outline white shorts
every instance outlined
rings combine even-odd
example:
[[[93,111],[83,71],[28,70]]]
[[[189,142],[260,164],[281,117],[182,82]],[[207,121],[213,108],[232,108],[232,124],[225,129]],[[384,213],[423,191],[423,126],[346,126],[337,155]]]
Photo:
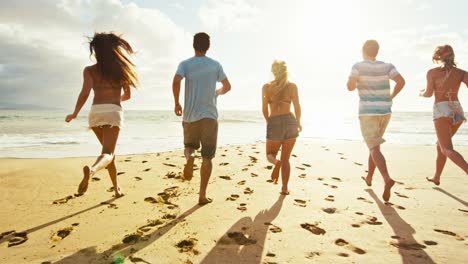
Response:
[[[88,118],[89,126],[90,128],[103,126],[108,125],[112,127],[116,126],[117,127],[122,128],[124,122],[123,111],[121,106],[113,104],[97,104],[92,106]]]

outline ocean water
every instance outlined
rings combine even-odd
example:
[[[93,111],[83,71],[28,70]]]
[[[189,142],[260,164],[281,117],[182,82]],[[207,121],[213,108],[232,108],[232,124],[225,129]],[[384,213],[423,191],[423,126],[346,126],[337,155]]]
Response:
[[[70,123],[65,123],[64,118],[67,113],[63,111],[30,111],[0,110],[0,157],[41,158],[94,156],[100,152],[100,145],[93,133],[87,127],[87,112],[82,113],[77,119]],[[130,154],[151,153],[174,150],[183,148],[183,139],[181,118],[174,115],[172,111],[125,111],[125,128],[121,130],[116,154]],[[330,114],[324,115],[303,113],[303,131],[300,136],[299,142],[309,141],[319,143],[325,143],[337,140],[356,141],[362,141],[357,115],[348,115]],[[220,111],[218,145],[251,143],[265,140],[266,124],[260,111]],[[432,112],[397,112],[393,114],[385,136],[388,143],[399,144],[433,145],[437,141],[432,121]],[[455,145],[468,145],[468,124],[464,124],[453,140]]]

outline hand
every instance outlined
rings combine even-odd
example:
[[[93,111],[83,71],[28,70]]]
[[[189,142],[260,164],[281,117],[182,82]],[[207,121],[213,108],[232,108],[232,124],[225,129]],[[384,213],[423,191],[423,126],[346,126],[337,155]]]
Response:
[[[177,116],[181,116],[182,114],[182,105],[181,107],[180,103],[177,103],[175,106],[174,111]]]
[[[302,126],[300,122],[299,121],[297,127],[298,125],[298,132],[302,132]]]
[[[220,94],[221,96],[221,89],[217,89],[216,92],[216,96],[217,98]]]
[[[422,90],[420,90],[420,92],[419,96],[424,97],[428,97],[426,94],[426,90],[424,89]]]
[[[69,114],[71,115],[67,115],[65,119],[65,120],[68,124],[70,122],[78,116],[75,114]]]

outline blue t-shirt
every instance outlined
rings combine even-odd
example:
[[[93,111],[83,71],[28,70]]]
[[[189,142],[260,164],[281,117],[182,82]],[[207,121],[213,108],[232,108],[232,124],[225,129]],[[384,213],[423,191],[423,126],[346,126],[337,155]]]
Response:
[[[386,115],[391,113],[392,101],[390,93],[390,84],[389,80],[394,78],[399,75],[399,74],[394,65],[380,61],[373,61],[366,60],[356,63],[352,68],[350,77],[358,77],[357,87],[360,99],[359,108],[359,116],[374,115]]]
[[[176,74],[185,78],[185,95],[183,117],[183,122],[194,122],[205,118],[218,119],[218,114],[216,104],[216,84],[227,78],[220,63],[206,56],[193,57],[183,61],[179,64]]]

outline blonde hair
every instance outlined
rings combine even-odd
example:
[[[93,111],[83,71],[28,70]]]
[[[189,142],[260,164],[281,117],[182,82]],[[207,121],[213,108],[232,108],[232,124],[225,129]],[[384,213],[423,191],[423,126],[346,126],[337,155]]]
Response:
[[[454,52],[452,47],[449,45],[445,45],[441,46],[438,46],[435,50],[432,59],[434,63],[441,63],[446,67],[456,67],[455,58]]]
[[[277,83],[279,90],[281,90],[288,85],[289,81],[288,80],[288,74],[287,69],[286,62],[278,60],[275,60],[272,65],[271,70]]]

